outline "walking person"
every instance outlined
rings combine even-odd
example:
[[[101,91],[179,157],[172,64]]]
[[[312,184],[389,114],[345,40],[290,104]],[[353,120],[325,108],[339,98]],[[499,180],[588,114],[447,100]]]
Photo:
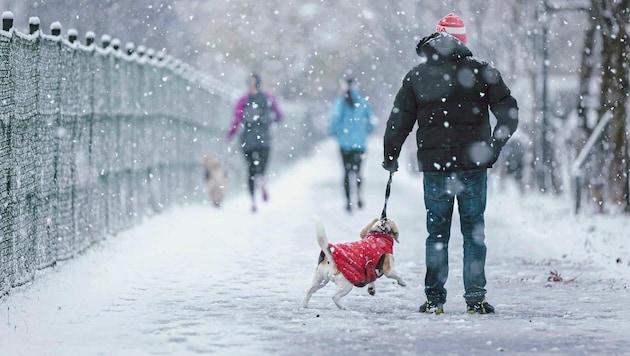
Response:
[[[282,114],[278,107],[277,101],[271,94],[261,91],[261,77],[255,73],[251,73],[247,81],[248,93],[239,98],[235,106],[233,121],[227,134],[228,141],[233,138],[240,130],[240,137],[241,149],[247,165],[248,171],[247,185],[251,198],[251,212],[257,212],[255,193],[257,187],[261,189],[263,201],[267,201],[269,197],[265,184],[265,175],[271,147],[271,140],[270,127],[272,123],[282,120]]]
[[[375,124],[372,120],[372,111],[366,100],[362,98],[358,91],[354,86],[352,79],[342,80],[342,93],[334,101],[331,108],[330,121],[328,129],[328,134],[336,139],[338,143],[342,161],[344,174],[343,179],[343,185],[346,201],[346,211],[351,212],[354,205],[352,197],[352,190],[356,196],[356,207],[360,209],[364,203],[363,199],[361,167],[365,156],[368,136],[375,128]]]
[[[424,289],[427,301],[420,307],[419,312],[442,314],[447,295],[445,285],[448,275],[448,250],[452,217],[455,198],[457,202],[463,239],[463,279],[468,313],[494,313],[494,307],[486,301],[486,284],[485,265],[486,255],[484,214],[486,206],[487,184],[487,170],[496,162],[502,148],[518,126],[518,111],[517,102],[504,82],[499,72],[491,65],[473,56],[466,44],[466,34],[463,21],[452,13],[438,21],[436,32],[420,40],[415,50],[421,58],[420,63],[407,73],[396,96],[384,136],[384,156],[383,167],[390,172],[396,172],[402,145],[417,121],[418,127],[416,134],[418,166],[423,173],[424,198],[428,236],[426,240],[426,272]],[[496,125],[492,128],[489,119],[489,109],[496,118]]]
[[[523,180],[523,173],[525,165],[525,150],[523,141],[513,137],[505,146],[503,150],[503,162],[501,165],[499,172],[501,175],[501,187],[505,189],[505,184],[508,176],[512,176],[518,188],[520,193],[524,193],[525,187]]]

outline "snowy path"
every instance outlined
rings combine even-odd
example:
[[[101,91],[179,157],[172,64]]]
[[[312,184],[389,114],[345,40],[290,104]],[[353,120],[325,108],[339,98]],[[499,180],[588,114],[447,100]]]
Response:
[[[451,272],[447,286],[449,293],[444,316],[418,314],[417,309],[424,300],[422,290],[425,229],[421,177],[403,170],[395,175],[387,215],[399,222],[401,243],[394,246],[398,269],[409,284],[405,289],[386,279],[377,280],[377,296],[369,296],[365,289],[356,288],[343,300],[349,310],[337,310],[330,298],[335,287],[331,284],[314,295],[308,309],[296,309],[312,276],[318,256],[312,217],[315,213],[324,220],[331,243],[356,239],[360,229],[381,211],[387,173],[380,168],[380,142],[374,141],[365,166],[367,208],[350,216],[343,211],[340,165],[334,145],[325,141],[315,155],[271,182],[271,203],[262,206],[258,214],[249,214],[246,196],[231,197],[220,211],[207,206],[192,206],[171,211],[146,221],[143,225],[104,242],[78,258],[39,273],[36,280],[0,300],[0,355],[156,355],[205,353],[223,355],[341,355],[358,354],[381,355],[452,354],[480,355],[504,352],[508,354],[630,354],[630,244],[627,240],[628,218],[617,217],[578,218],[572,215],[568,201],[534,196],[520,197],[517,193],[492,186],[487,216],[488,271],[488,299],[497,309],[497,315],[466,315],[461,274],[461,235],[455,222],[450,250]],[[549,270],[557,270],[566,280],[576,278],[573,283],[548,282]]]

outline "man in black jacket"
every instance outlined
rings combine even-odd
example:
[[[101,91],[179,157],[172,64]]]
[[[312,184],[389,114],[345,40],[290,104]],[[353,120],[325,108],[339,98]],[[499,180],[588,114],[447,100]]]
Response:
[[[441,314],[446,300],[445,284],[448,274],[448,247],[454,203],[457,199],[464,245],[464,264],[463,277],[468,313],[493,313],[494,309],[485,299],[486,292],[485,263],[486,255],[484,214],[486,205],[487,183],[487,171],[496,161],[502,148],[518,126],[518,104],[497,70],[488,63],[474,57],[466,45],[465,27],[459,17],[450,13],[438,22],[437,31],[418,42],[416,50],[422,62],[408,72],[397,95],[387,123],[384,139],[384,155],[383,168],[394,173],[398,168],[398,160],[403,143],[417,122],[416,140],[419,171],[423,171],[424,200],[427,213],[426,224],[429,235],[426,241],[426,261],[425,292],[427,300],[420,308],[420,312]],[[496,126],[492,129],[489,118],[490,109],[496,118]]]

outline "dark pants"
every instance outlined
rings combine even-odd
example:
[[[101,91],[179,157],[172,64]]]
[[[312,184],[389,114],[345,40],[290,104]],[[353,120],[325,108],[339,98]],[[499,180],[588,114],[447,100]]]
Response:
[[[269,147],[262,147],[262,148],[247,150],[243,152],[247,164],[248,170],[248,188],[251,196],[254,196],[255,183],[256,177],[264,175],[265,173],[270,151]]]
[[[463,242],[463,276],[465,292],[464,297],[468,303],[481,301],[485,298],[486,290],[485,264],[486,256],[484,211],[486,206],[487,184],[487,170],[450,173],[437,173],[427,172],[423,173],[424,187],[424,199],[427,212],[426,223],[429,235],[426,241],[426,261],[425,292],[428,300],[435,303],[445,303],[447,291],[444,287],[448,276],[448,248],[454,203],[455,198],[457,198]]]
[[[361,174],[361,167],[364,155],[364,151],[348,150],[341,149],[341,153],[344,170],[344,190],[348,205],[352,204],[350,198],[351,186],[351,179],[353,178],[356,185],[357,193],[360,192],[362,179]]]

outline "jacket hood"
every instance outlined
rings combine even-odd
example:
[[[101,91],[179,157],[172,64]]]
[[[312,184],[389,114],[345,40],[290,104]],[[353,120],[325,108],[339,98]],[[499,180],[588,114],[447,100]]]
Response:
[[[354,88],[350,88],[350,94],[355,103],[362,103],[363,101],[363,100],[358,90]]]
[[[416,47],[416,51],[419,56],[425,58],[428,63],[442,63],[450,61],[458,61],[466,57],[472,56],[472,52],[460,41],[451,35],[441,32],[436,32],[420,40]]]

